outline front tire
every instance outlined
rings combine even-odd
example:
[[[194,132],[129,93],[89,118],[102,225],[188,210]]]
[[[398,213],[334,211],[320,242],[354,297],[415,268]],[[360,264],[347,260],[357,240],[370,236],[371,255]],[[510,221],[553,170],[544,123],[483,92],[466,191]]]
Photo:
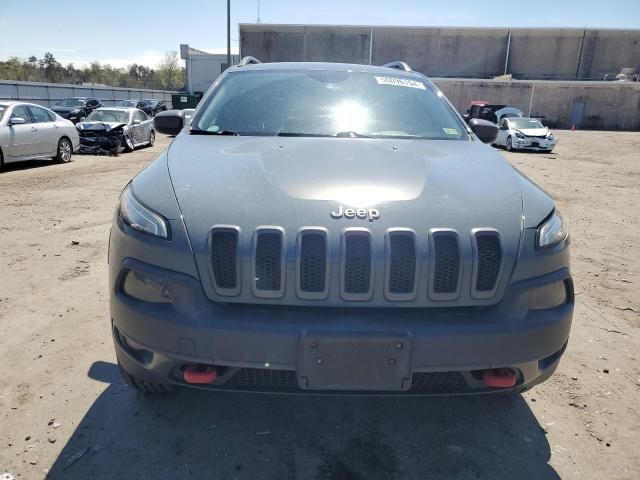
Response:
[[[56,162],[61,163],[67,163],[71,161],[72,154],[73,150],[70,140],[66,138],[61,138],[58,143],[57,154],[55,158],[54,158]]]
[[[154,145],[155,141],[155,132],[152,130],[150,133],[149,137],[149,141],[148,146],[151,147]]]
[[[508,137],[506,141],[506,150],[510,152],[514,150],[513,148],[512,141],[511,137]]]
[[[134,145],[132,140],[129,136],[125,136],[124,141],[125,150],[128,152],[132,152],[134,149]]]

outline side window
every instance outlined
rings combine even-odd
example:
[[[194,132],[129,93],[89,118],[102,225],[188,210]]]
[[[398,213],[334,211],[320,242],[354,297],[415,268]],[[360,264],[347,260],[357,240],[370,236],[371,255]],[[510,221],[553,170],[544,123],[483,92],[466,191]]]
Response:
[[[507,130],[507,123],[505,119],[502,119],[500,123],[500,129],[503,130]]]
[[[22,118],[24,119],[26,123],[32,123],[32,121],[28,108],[25,106],[19,106],[14,108],[11,118]]]
[[[141,121],[145,121],[148,120],[149,117],[147,115],[144,111],[139,111],[140,119]]]
[[[42,123],[51,122],[52,120],[50,117],[48,111],[43,108],[32,106],[29,107],[33,118],[36,123]]]

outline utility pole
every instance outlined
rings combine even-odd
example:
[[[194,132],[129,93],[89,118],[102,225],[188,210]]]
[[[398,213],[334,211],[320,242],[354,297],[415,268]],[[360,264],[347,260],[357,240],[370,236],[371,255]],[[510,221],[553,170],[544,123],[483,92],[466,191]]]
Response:
[[[230,0],[227,0],[227,67],[228,69],[231,65],[231,47],[230,20]]]
[[[257,0],[257,23],[259,24],[261,23],[260,12],[260,0]]]

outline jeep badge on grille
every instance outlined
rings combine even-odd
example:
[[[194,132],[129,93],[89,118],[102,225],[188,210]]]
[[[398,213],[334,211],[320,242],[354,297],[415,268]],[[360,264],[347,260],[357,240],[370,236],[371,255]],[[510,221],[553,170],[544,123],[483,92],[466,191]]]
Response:
[[[330,212],[331,217],[335,219],[344,218],[351,219],[355,218],[364,219],[368,218],[370,222],[372,222],[377,219],[380,218],[380,214],[379,210],[371,208],[370,209],[360,208],[344,208],[341,204],[336,211]]]

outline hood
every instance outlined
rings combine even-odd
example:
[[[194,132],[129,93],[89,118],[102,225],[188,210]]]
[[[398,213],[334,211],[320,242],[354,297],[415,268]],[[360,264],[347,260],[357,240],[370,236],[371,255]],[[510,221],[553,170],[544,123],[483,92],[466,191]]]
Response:
[[[186,135],[177,136],[169,151],[169,170],[177,197],[187,223],[194,229],[201,223],[206,228],[215,223],[276,224],[297,223],[320,225],[330,223],[329,212],[339,206],[377,208],[381,211],[380,224],[395,224],[422,228],[426,225],[458,227],[465,231],[467,226],[487,226],[507,219],[520,221],[521,195],[511,165],[491,148],[478,142],[328,138],[221,137]]]
[[[545,136],[547,135],[549,130],[546,126],[542,128],[522,129],[515,130],[527,136],[534,136],[538,137],[541,136]]]
[[[76,127],[80,132],[85,131],[104,131],[108,132],[117,128],[127,126],[127,123],[109,122],[81,122],[76,125]]]
[[[474,228],[492,228],[501,232],[506,272],[510,270],[517,255],[522,225],[522,197],[518,177],[511,165],[497,152],[488,146],[475,141],[362,139],[358,138],[298,138],[203,136],[180,134],[168,149],[168,170],[200,272],[205,272],[209,269],[208,234],[213,225],[237,225],[249,250],[252,232],[259,226],[278,226],[286,232],[286,242],[293,248],[299,228],[313,226],[325,228],[331,240],[337,241],[345,228],[367,227],[381,252],[387,229],[400,227],[414,230],[420,243],[425,245],[429,230],[437,227],[458,230],[466,265],[465,270],[470,276],[473,251],[470,234]],[[377,215],[367,215],[362,218],[334,218],[330,212],[337,212],[342,208],[376,209]],[[202,280],[208,295],[215,300],[213,286],[204,276]],[[468,304],[480,304],[469,298]]]

